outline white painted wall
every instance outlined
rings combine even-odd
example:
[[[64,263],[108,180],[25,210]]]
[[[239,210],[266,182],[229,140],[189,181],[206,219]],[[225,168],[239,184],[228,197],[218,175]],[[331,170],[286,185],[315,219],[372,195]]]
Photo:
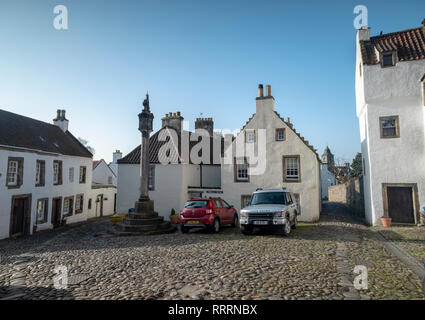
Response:
[[[57,155],[38,154],[34,152],[28,152],[12,151],[0,149],[0,239],[9,237],[12,196],[17,195],[32,194],[31,207],[31,228],[30,232],[32,235],[32,226],[36,225],[36,208],[38,199],[49,198],[48,219],[47,223],[41,224],[37,226],[37,231],[52,228],[51,220],[52,198],[74,196],[78,194],[84,194],[84,208],[82,213],[76,214],[66,218],[68,224],[83,221],[87,219],[87,195],[91,192],[92,166],[92,159],[88,158]],[[8,162],[8,157],[20,157],[24,158],[24,162],[23,185],[18,189],[8,189],[6,186],[6,181]],[[35,187],[36,160],[45,160],[45,187]],[[58,186],[53,185],[53,160],[63,160],[63,184]],[[80,166],[87,166],[86,180],[85,184],[79,184],[79,170]],[[74,167],[74,182],[69,182],[69,168]],[[74,210],[75,208],[75,197],[74,199]]]
[[[112,185],[115,186],[117,185],[117,179],[115,175],[103,159],[102,159],[97,165],[95,169],[93,171],[93,184],[108,185],[109,183],[109,179],[107,178],[111,177],[112,179]]]
[[[300,201],[301,213],[300,220],[305,221],[318,221],[321,209],[321,196],[320,165],[315,153],[304,144],[301,140],[274,112],[274,99],[265,99],[256,101],[256,112],[251,121],[247,124],[245,129],[266,129],[266,155],[266,170],[265,174],[250,177],[250,182],[234,182],[234,168],[233,164],[222,164],[221,182],[222,182],[223,197],[239,211],[241,208],[241,195],[249,195],[258,188],[269,189],[286,187],[288,191],[300,194]],[[283,161],[281,157],[285,155],[300,155],[301,179],[301,183],[283,183]],[[275,128],[286,128],[286,141],[275,141]],[[238,134],[238,138],[244,134],[245,130]],[[235,150],[235,141],[232,146]]]
[[[185,202],[189,199],[188,186],[199,186],[200,182],[200,170],[199,165],[187,164],[171,164],[167,165],[155,164],[155,189],[148,192],[150,199],[154,201],[155,209],[158,213],[167,220],[173,207],[177,213],[183,208]],[[134,164],[118,164],[117,207],[117,212],[127,213],[130,208],[134,208],[135,202],[139,198],[140,175],[140,165]],[[203,166],[203,186],[217,187],[220,180],[220,166]]]
[[[96,202],[98,195],[103,195],[103,216],[110,216],[114,214],[114,199],[117,192],[116,187],[110,186],[107,186],[99,188],[92,188],[89,194],[89,198],[92,199],[92,204],[91,209],[88,209],[88,214],[87,218],[89,219],[96,218],[100,217],[100,203]]]
[[[321,195],[322,199],[327,198],[328,198],[328,188],[337,184],[337,181],[334,175],[328,169],[328,168],[327,164],[321,164]]]
[[[357,41],[356,93],[357,113],[359,120],[361,142],[366,174],[364,178],[365,204],[366,219],[370,224],[379,225],[383,212],[382,183],[417,183],[419,196],[420,207],[425,206],[425,136],[424,126],[425,118],[421,85],[420,80],[425,73],[425,60],[399,62],[393,67],[382,68],[378,65],[363,65],[362,76],[360,76],[359,66],[362,61],[359,44]],[[380,139],[380,130],[379,117],[399,115],[400,133],[400,138],[386,139]]]

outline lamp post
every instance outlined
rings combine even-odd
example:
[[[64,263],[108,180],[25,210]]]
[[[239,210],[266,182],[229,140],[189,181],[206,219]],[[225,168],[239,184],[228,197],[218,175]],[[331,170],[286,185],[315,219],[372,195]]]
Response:
[[[150,111],[149,100],[149,96],[150,95],[146,94],[146,98],[143,102],[143,111],[138,115],[139,119],[139,130],[141,133],[141,147],[140,170],[141,176],[140,189],[140,193],[139,202],[149,201],[149,191],[148,187],[149,171],[149,167],[150,163],[149,158],[149,136],[153,129],[153,123],[154,115]]]

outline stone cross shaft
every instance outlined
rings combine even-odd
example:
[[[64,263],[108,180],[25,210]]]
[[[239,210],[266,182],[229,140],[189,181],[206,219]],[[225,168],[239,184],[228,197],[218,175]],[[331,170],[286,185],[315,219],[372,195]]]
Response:
[[[140,171],[141,169],[140,194],[139,201],[149,201],[149,194],[148,183],[150,166],[149,143],[149,138],[151,131],[152,133],[154,115],[150,112],[149,99],[148,93],[143,103],[144,108],[142,112],[138,115],[139,119],[139,130],[141,133],[141,148]]]

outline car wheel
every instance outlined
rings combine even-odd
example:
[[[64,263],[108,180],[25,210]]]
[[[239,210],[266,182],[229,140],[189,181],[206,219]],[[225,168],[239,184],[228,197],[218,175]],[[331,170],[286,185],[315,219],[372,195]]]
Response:
[[[188,231],[189,231],[187,227],[181,226],[180,229],[181,233],[188,233]]]
[[[297,227],[297,217],[295,214],[294,221],[294,222],[292,226],[292,229],[296,229]]]
[[[253,232],[253,228],[248,226],[240,226],[241,232],[245,235],[251,235]]]
[[[284,236],[289,236],[289,235],[291,232],[291,224],[289,219],[288,217],[287,221],[283,227],[283,228],[282,232]]]
[[[235,213],[232,224],[232,227],[238,227],[238,217],[236,213]]]
[[[220,223],[219,219],[216,218],[213,223],[213,227],[212,231],[215,233],[218,233],[220,230]]]

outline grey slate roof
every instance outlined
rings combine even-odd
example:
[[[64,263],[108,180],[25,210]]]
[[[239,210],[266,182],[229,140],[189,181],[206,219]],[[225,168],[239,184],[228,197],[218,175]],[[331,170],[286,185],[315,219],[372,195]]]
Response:
[[[30,118],[0,109],[0,145],[13,147],[24,148],[65,155],[92,158],[93,156],[69,131],[63,132],[58,126]]]
[[[181,135],[174,128],[170,127],[164,127],[159,130],[149,138],[149,145],[150,163],[158,164],[160,161],[159,157],[161,157],[160,152],[161,147],[169,141],[168,137],[166,141],[159,141],[159,135],[161,131],[166,129],[176,131],[178,141],[175,142],[176,147],[169,151],[171,152],[169,158],[172,163],[181,163],[180,154],[181,156]],[[141,151],[141,147],[139,144],[134,150],[121,159],[117,161],[120,164],[140,164]],[[210,138],[210,164],[214,164],[213,149],[213,138]],[[195,141],[189,141],[189,148],[190,150],[199,142]],[[223,156],[224,152],[224,147],[222,142],[221,145],[221,151],[220,156]],[[188,132],[189,136],[189,140],[193,132]]]

